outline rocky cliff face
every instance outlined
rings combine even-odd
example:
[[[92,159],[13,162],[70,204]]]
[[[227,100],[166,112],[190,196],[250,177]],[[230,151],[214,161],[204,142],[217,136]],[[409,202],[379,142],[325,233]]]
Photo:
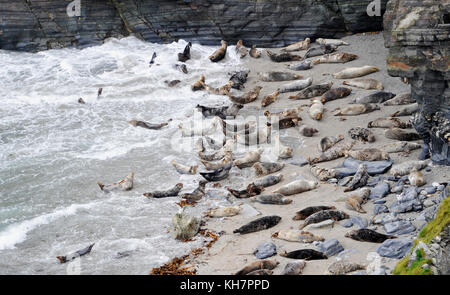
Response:
[[[28,51],[36,51],[69,46],[82,46],[101,43],[105,38],[126,36],[133,34],[142,39],[153,42],[169,42],[179,39],[184,39],[209,45],[217,45],[222,38],[233,44],[242,38],[247,46],[254,44],[258,46],[283,46],[306,37],[339,37],[348,32],[377,31],[382,30],[382,18],[387,0],[380,0],[380,16],[368,16],[367,7],[373,0],[242,0],[92,0],[81,0],[81,17],[69,17],[65,9],[73,0],[0,0],[0,49]]]
[[[387,59],[388,73],[392,76],[408,78],[413,96],[419,104],[419,110],[413,119],[414,126],[431,149],[432,159],[435,163],[450,165],[450,151],[449,147],[450,133],[450,92],[449,87],[450,73],[449,69],[450,63],[450,0],[390,0],[387,5],[387,9],[384,17],[385,43],[389,50],[389,55]]]

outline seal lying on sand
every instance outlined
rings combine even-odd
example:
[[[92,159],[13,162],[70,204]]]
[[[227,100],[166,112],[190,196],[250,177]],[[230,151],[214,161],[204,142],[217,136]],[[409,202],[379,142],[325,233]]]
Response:
[[[196,106],[197,109],[202,112],[203,116],[206,117],[212,117],[217,116],[224,120],[230,117],[234,118],[235,117],[236,117],[238,113],[244,106],[241,104],[237,104],[233,103],[231,106],[217,107],[210,107],[199,105]]]
[[[310,127],[306,125],[303,125],[301,128],[300,132],[303,136],[308,137],[313,137],[316,133],[320,132],[317,129]]]
[[[221,60],[226,56],[227,46],[227,42],[223,40],[221,42],[221,47],[214,52],[209,58],[212,62],[217,62]]]
[[[336,137],[332,136],[328,136],[321,139],[319,145],[319,150],[322,152],[324,152],[332,147],[336,144],[344,139],[344,135],[340,134]]]
[[[347,107],[342,108],[335,111],[333,113],[334,116],[354,116],[368,113],[372,112],[376,110],[380,110],[380,107],[376,104],[354,104]]]
[[[247,265],[239,271],[234,274],[237,275],[246,275],[254,271],[259,270],[266,269],[271,270],[278,266],[279,262],[278,262],[274,260],[258,260]]]
[[[73,260],[77,258],[85,255],[91,252],[92,249],[95,244],[95,243],[86,247],[71,254],[63,256],[59,256],[55,257],[61,262],[59,263],[65,263]]]
[[[219,95],[227,95],[227,94],[231,89],[233,85],[233,83],[232,81],[228,81],[226,84],[218,88],[215,88],[210,86],[206,84],[203,86],[205,90],[209,92],[210,94]]]
[[[231,151],[227,151],[225,156],[224,158],[220,160],[215,162],[211,162],[203,160],[200,160],[207,170],[217,170],[224,167],[225,166],[229,163],[232,163],[232,153]]]
[[[271,228],[278,224],[281,221],[281,217],[275,215],[273,216],[268,216],[262,217],[251,222],[233,231],[233,233],[247,234]]]
[[[306,50],[309,49],[311,41],[310,38],[306,38],[306,39],[292,44],[281,49],[281,51],[291,52],[294,51]]]
[[[345,53],[335,53],[327,54],[317,59],[312,62],[313,65],[328,63],[346,63],[354,60],[358,58],[358,56],[354,54],[347,53],[343,52]]]
[[[227,74],[231,75],[230,79],[228,80],[233,82],[232,87],[232,88],[240,90],[244,88],[244,85],[247,81],[248,75],[250,71],[248,70],[245,70],[241,71],[235,71]]]
[[[321,38],[317,38],[315,42],[322,45],[331,45],[340,46],[344,45],[347,46],[350,44],[342,40],[338,39],[333,39]]]
[[[297,194],[308,191],[314,189],[318,186],[318,182],[316,181],[309,181],[307,180],[301,179],[289,183],[279,188],[272,193],[279,193],[285,195],[292,195]]]
[[[181,183],[177,183],[174,187],[168,190],[164,191],[156,191],[148,193],[146,193],[142,194],[148,198],[154,197],[152,198],[162,198],[178,196],[178,194],[181,190],[183,188],[183,184]]]
[[[404,129],[408,128],[412,128],[412,124],[409,122],[404,122],[397,118],[389,117],[387,118],[380,118],[374,121],[369,122],[368,124],[368,128],[400,128]]]
[[[419,187],[423,186],[426,182],[422,173],[415,168],[413,168],[408,176],[408,179],[411,185]]]
[[[261,106],[264,107],[266,107],[276,101],[277,98],[280,93],[279,91],[276,91],[271,94],[266,96],[265,95],[261,102]]]
[[[402,109],[390,115],[390,117],[391,117],[410,116],[418,111],[419,107],[418,103],[413,103],[415,104],[408,105]]]
[[[298,229],[302,229],[308,225],[318,223],[328,219],[331,219],[335,221],[338,221],[349,218],[349,215],[342,211],[334,210],[324,210],[315,213],[306,218],[304,223],[298,227],[300,228]]]
[[[262,204],[283,205],[287,205],[292,203],[292,199],[285,198],[282,194],[265,194],[267,195],[262,195],[251,197],[251,201],[256,202],[258,202]]]
[[[105,185],[100,182],[97,182],[97,183],[101,190],[105,192],[106,193],[108,193],[115,190],[128,191],[132,189],[133,185],[134,173],[132,172],[123,179],[118,182],[113,184]]]
[[[385,235],[369,229],[357,229],[359,230],[354,230],[344,235],[347,237],[353,239],[357,241],[368,242],[378,243],[382,243],[387,239],[394,239],[398,237],[390,235]]]
[[[345,81],[344,80],[343,85],[345,85],[360,88],[368,90],[375,89],[380,90],[384,90],[384,87],[382,83],[374,79],[369,78],[367,79],[357,79]]]
[[[258,75],[262,81],[267,82],[272,82],[289,81],[301,79],[304,77],[302,75],[294,74],[289,72],[271,71],[269,72],[258,72]]]
[[[272,237],[288,241],[295,242],[307,243],[311,243],[315,241],[324,241],[324,238],[320,236],[317,236],[311,233],[306,231],[296,230],[288,229],[290,230],[281,230],[273,234]]]
[[[252,165],[260,160],[260,157],[263,151],[261,148],[260,150],[256,151],[248,152],[244,157],[240,158],[234,160],[233,165],[236,166],[241,169],[251,167]]]
[[[366,161],[376,161],[389,160],[390,158],[389,154],[379,149],[373,148],[365,148],[367,149],[357,150],[348,150],[344,152],[345,157],[351,157],[355,159],[355,160]]]
[[[266,53],[273,62],[282,62],[297,61],[301,61],[303,58],[301,56],[297,55],[293,55],[289,53],[286,52],[284,53],[277,54],[271,51],[266,49],[265,51]]]
[[[351,149],[355,143],[354,142],[348,143],[350,142],[344,142],[334,146],[322,153],[320,155],[313,158],[309,157],[305,158],[309,161],[310,164],[315,164],[323,162],[328,161],[334,160],[345,156],[344,152],[347,150]]]
[[[344,87],[339,87],[337,88],[331,89],[324,93],[321,98],[321,102],[324,103],[338,99],[340,99],[346,97],[350,95],[352,91],[352,89]]]
[[[307,99],[312,98],[323,95],[325,93],[330,90],[333,84],[333,82],[328,82],[330,83],[325,83],[314,85],[312,85],[300,91],[300,92],[293,96],[289,96],[289,99],[296,99],[294,100],[303,99]]]
[[[259,178],[253,181],[253,184],[257,185],[255,186],[260,186],[267,187],[272,186],[278,183],[283,179],[283,175],[281,174],[277,174],[275,175],[268,175],[261,178]]]
[[[281,163],[262,162],[257,162],[252,166],[257,176],[264,176],[273,173],[277,172],[284,168],[285,164],[283,163],[279,164]]]
[[[219,181],[224,179],[228,177],[229,173],[230,170],[232,166],[232,162],[230,162],[223,167],[217,170],[215,170],[211,172],[200,172],[200,175],[204,177],[206,180],[211,181]]]
[[[128,122],[135,127],[140,127],[148,129],[157,130],[161,129],[163,127],[168,125],[168,123],[166,122],[158,124],[154,124],[145,122],[143,121],[132,120]]]
[[[207,181],[201,180],[199,183],[198,187],[191,193],[185,193],[180,195],[181,197],[181,198],[185,199],[190,202],[196,202],[200,200],[205,194],[205,188]]]
[[[171,160],[170,163],[176,170],[178,173],[183,174],[190,174],[192,175],[196,174],[198,166],[196,165],[192,166],[188,166],[181,164],[178,163],[173,160]]]
[[[366,203],[370,194],[371,190],[368,188],[363,188],[351,194],[347,199],[345,203],[347,208],[353,210],[354,210],[360,213],[367,213],[362,207],[362,205]]]
[[[323,253],[312,249],[300,249],[302,250],[297,250],[290,252],[288,252],[280,253],[280,256],[293,259],[315,260],[328,259],[328,257]]]
[[[375,92],[370,94],[366,96],[353,99],[350,103],[351,104],[377,103],[382,103],[396,96],[396,94],[389,92],[381,91],[377,91]]]
[[[312,61],[310,60],[306,60],[299,63],[291,64],[288,65],[289,70],[302,71],[308,70],[312,68]]]
[[[370,177],[367,171],[367,165],[365,164],[360,164],[356,173],[350,182],[344,190],[344,192],[352,191],[358,188],[364,187],[366,185],[369,178]]]
[[[178,60],[181,62],[185,62],[191,58],[190,50],[192,46],[192,44],[190,41],[186,46],[183,52],[184,53],[178,53]]]
[[[248,53],[248,49],[247,49],[243,46],[243,42],[244,41],[240,40],[237,42],[236,49],[236,53],[241,57],[239,58],[244,58]]]
[[[311,215],[318,212],[326,210],[333,210],[337,208],[333,206],[311,206],[313,207],[308,207],[296,212],[296,215],[291,219],[296,220],[304,220]]]
[[[256,45],[252,45],[252,47],[250,51],[249,55],[254,58],[260,58],[261,56],[261,51],[259,51],[256,47]]]
[[[203,75],[201,75],[200,79],[197,81],[192,85],[191,84],[191,89],[192,91],[196,91],[203,90],[205,86],[205,76]]]
[[[328,272],[333,275],[342,275],[359,270],[365,270],[366,266],[359,264],[346,261],[336,261],[331,264],[328,268]]]
[[[411,160],[413,161],[408,161],[398,164],[394,165],[391,169],[390,172],[394,177],[407,175],[414,169],[418,170],[419,171],[425,168],[429,164],[429,160],[419,161]]]
[[[312,78],[308,78],[306,79],[299,80],[286,84],[283,85],[277,90],[281,93],[291,92],[298,91],[302,90],[312,85],[313,80]]]
[[[244,198],[248,198],[261,194],[261,193],[264,189],[264,187],[262,186],[257,186],[252,183],[248,185],[246,189],[242,190],[236,190],[229,188],[231,187],[226,187],[226,188],[231,194],[237,198],[243,199]]]
[[[311,118],[315,120],[321,120],[323,116],[324,111],[324,107],[321,101],[319,100],[313,100],[312,104],[308,112]]]
[[[337,46],[329,44],[325,44],[327,45],[321,45],[318,47],[314,47],[309,49],[305,54],[303,58],[304,59],[319,56],[332,53],[336,51],[337,50]]]
[[[387,106],[406,105],[415,103],[415,101],[412,97],[411,93],[410,92],[408,93],[404,93],[400,94],[393,98],[385,102],[384,105]]]
[[[352,139],[359,140],[362,142],[374,142],[376,138],[375,139],[375,134],[373,134],[373,132],[365,128],[357,127],[353,127],[355,128],[351,128],[348,132],[349,135]]]
[[[260,144],[265,143],[270,139],[271,131],[271,124],[267,122],[267,127],[262,127],[258,129],[254,132],[246,134],[244,133],[238,133],[234,135],[234,137],[238,143],[248,146]]]
[[[230,206],[232,207],[227,207],[210,210],[206,215],[213,218],[230,217],[240,214],[238,213],[243,209],[239,206]]]
[[[306,262],[303,260],[300,260],[296,261],[287,263],[281,275],[300,275],[305,267],[306,266]]]
[[[389,153],[405,152],[408,153],[414,150],[419,149],[422,147],[421,144],[410,142],[395,142],[386,145],[382,147],[383,150]]]
[[[415,132],[407,131],[403,129],[397,128],[391,128],[386,130],[384,134],[386,138],[391,139],[403,141],[411,141],[420,140],[421,138],[419,134]]]
[[[257,99],[262,88],[261,86],[255,86],[253,90],[245,93],[241,96],[234,96],[229,93],[229,91],[225,90],[226,95],[229,97],[232,102],[239,104],[246,104],[254,101]]]
[[[289,147],[283,145],[280,140],[278,135],[274,137],[275,146],[275,150],[276,154],[278,157],[278,159],[286,159],[291,158],[293,153],[293,149]]]
[[[333,74],[333,77],[337,79],[348,79],[360,77],[379,71],[379,68],[372,66],[365,66],[361,67],[355,67],[347,68],[339,72]]]

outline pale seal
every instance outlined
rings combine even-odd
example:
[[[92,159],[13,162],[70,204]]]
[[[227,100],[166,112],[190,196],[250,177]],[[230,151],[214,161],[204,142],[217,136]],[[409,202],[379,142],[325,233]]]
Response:
[[[226,43],[223,39],[221,42],[221,47],[214,52],[209,58],[212,62],[217,62],[221,60],[225,57],[227,49],[227,41]]]
[[[124,191],[128,191],[132,189],[133,185],[134,173],[132,172],[123,179],[113,184],[106,185],[100,182],[97,182],[97,183],[101,190],[105,192],[106,193],[116,190]]]
[[[339,72],[333,74],[333,77],[337,79],[347,79],[360,77],[368,75],[379,71],[379,68],[372,66],[364,66],[362,67],[355,67],[347,68]]]

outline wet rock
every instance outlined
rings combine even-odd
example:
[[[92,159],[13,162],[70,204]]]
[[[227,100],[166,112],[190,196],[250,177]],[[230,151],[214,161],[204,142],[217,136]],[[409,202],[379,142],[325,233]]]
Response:
[[[378,174],[382,174],[388,171],[391,167],[393,163],[391,160],[377,161],[362,161],[356,160],[350,157],[343,161],[342,167],[335,168],[336,173],[335,177],[339,179],[349,176],[351,176],[355,174],[360,164],[365,164],[367,167],[367,171],[369,175],[373,176]]]
[[[416,229],[413,224],[409,221],[403,220],[398,220],[400,221],[396,221],[384,224],[384,229],[387,234],[392,235],[401,235],[411,233],[415,231]]]
[[[333,256],[338,254],[344,250],[343,246],[341,245],[337,239],[330,239],[332,240],[327,240],[324,242],[320,243],[320,244],[318,247],[319,251],[325,253],[328,257]]]
[[[389,212],[389,210],[387,206],[378,204],[374,207],[373,214],[375,215],[382,214],[380,213],[385,213]]]
[[[412,247],[413,243],[411,240],[407,239],[402,239],[398,238],[396,239],[389,239],[385,240],[382,244],[377,247],[376,251],[380,256],[385,257],[399,259],[403,258],[407,253],[410,248]]]
[[[390,187],[388,183],[384,181],[380,181],[372,190],[371,188],[371,192],[369,196],[369,199],[379,199],[383,198],[387,195],[388,195],[390,191]]]
[[[201,220],[193,216],[190,216],[184,213],[177,213],[172,220],[172,225],[171,234],[173,238],[180,240],[187,240],[193,237],[197,234],[200,227]]]
[[[264,259],[270,257],[271,257],[277,254],[276,247],[277,246],[273,243],[269,242],[264,242],[259,244],[254,252],[254,255],[259,259]]]

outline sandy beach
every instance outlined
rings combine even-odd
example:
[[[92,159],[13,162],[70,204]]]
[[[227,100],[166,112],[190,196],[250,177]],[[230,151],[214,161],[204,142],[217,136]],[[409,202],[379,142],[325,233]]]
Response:
[[[314,245],[290,242],[270,237],[277,231],[283,229],[297,229],[302,222],[291,220],[296,212],[309,206],[322,205],[334,206],[352,216],[360,216],[371,220],[374,204],[370,200],[364,207],[368,214],[363,214],[347,209],[344,202],[335,201],[345,196],[344,187],[322,182],[317,189],[288,197],[294,201],[288,205],[266,205],[252,202],[247,199],[241,199],[236,201],[250,204],[262,214],[256,217],[245,217],[240,215],[223,219],[207,219],[204,228],[224,233],[209,250],[188,262],[197,269],[197,274],[231,274],[257,259],[252,253],[260,242],[272,242],[276,245],[278,254],[270,258],[281,262],[274,270],[274,274],[280,274],[287,262],[293,261],[278,255],[284,251],[291,251],[301,249],[317,249]],[[384,106],[380,104],[381,110],[358,116],[345,116],[346,120],[341,122],[340,117],[332,116],[332,111],[339,107],[345,106],[354,98],[369,94],[372,90],[353,88],[352,94],[345,98],[326,103],[324,118],[320,121],[311,120],[307,112],[309,107],[304,107],[301,116],[303,120],[299,127],[287,129],[285,134],[289,137],[301,137],[302,145],[282,140],[283,144],[294,148],[294,158],[300,156],[306,157],[319,154],[317,147],[321,138],[341,134],[349,140],[348,130],[356,126],[367,127],[367,123],[378,118],[386,117],[405,106]],[[398,78],[391,77],[387,74],[385,61],[387,53],[382,34],[363,34],[348,36],[342,39],[351,45],[339,47],[339,52],[353,53],[359,56],[357,60],[344,64],[320,64],[307,71],[295,72],[314,79],[313,85],[323,82],[334,81],[334,87],[342,86],[344,80],[334,79],[331,74],[348,67],[355,67],[368,65],[379,67],[380,71],[365,77],[376,79],[384,84],[385,90],[397,94],[409,92],[409,85],[405,84]],[[261,59],[245,58],[246,67],[250,69],[249,79],[245,86],[247,91],[258,85],[263,87],[260,96],[256,101],[246,105],[239,114],[245,115],[257,112],[260,116],[266,109],[273,112],[308,104],[310,100],[289,100],[287,97],[295,93],[281,93],[276,102],[265,108],[261,108],[261,98],[275,91],[283,82],[261,82],[256,73],[267,71],[291,71],[285,66],[290,63],[273,63],[264,52]],[[345,258],[352,262],[367,264],[367,254],[375,251],[379,244],[357,241],[344,237],[345,233],[358,227],[344,228],[341,221],[331,228],[309,230],[313,233],[322,236],[327,240],[336,238],[346,251]],[[282,221],[270,229],[244,235],[232,234],[233,230],[259,217],[278,214]],[[302,167],[288,164],[280,172],[285,178],[277,185],[266,188],[264,193],[269,193],[301,176],[310,179],[315,179],[310,170],[310,164]],[[337,260],[335,255],[326,260],[307,261],[303,274],[308,275],[324,274],[330,264]],[[450,177],[448,167],[432,166],[430,171],[423,171],[427,183],[448,181]],[[379,148],[393,140],[387,139],[383,133],[385,129],[373,128],[376,138],[374,143],[356,143],[355,149],[372,147]],[[395,153],[390,155],[395,164],[410,160],[416,160],[421,150],[416,150],[408,154]],[[320,131],[312,137],[302,137],[297,130],[303,125],[308,125]],[[319,167],[333,168],[341,165],[344,157],[336,160],[319,164]],[[388,268],[387,273],[391,273],[398,260],[383,258],[383,264]],[[386,198],[387,207],[396,199],[396,194],[389,194]],[[403,219],[416,216],[420,213],[400,214]],[[379,224],[377,231],[385,234],[383,227]],[[414,234],[401,236],[411,238],[417,235],[417,230]],[[409,121],[408,116],[399,118],[403,121]],[[252,183],[253,179],[247,179],[247,183]],[[303,55],[304,51],[293,53]],[[278,53],[278,48],[272,50]],[[420,225],[413,221],[415,225]]]

